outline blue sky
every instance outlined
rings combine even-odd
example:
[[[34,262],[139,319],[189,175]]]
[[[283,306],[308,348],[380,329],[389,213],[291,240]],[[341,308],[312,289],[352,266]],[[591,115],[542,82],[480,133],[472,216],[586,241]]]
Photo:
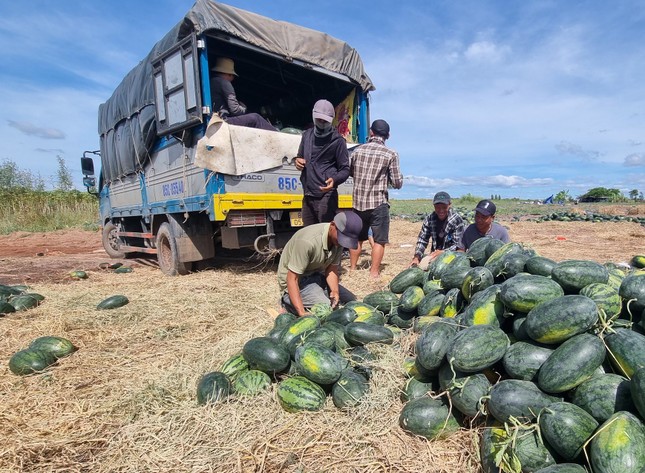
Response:
[[[460,195],[544,198],[563,189],[575,197],[596,186],[645,191],[645,5],[640,1],[559,1],[420,0],[353,2],[331,0],[316,2],[230,0],[224,3],[319,30],[344,40],[357,49],[377,90],[371,94],[371,119],[384,118],[392,125],[389,145],[399,151],[405,180],[403,189],[392,193],[393,198],[426,198],[441,190]],[[97,111],[123,77],[194,4],[188,0],[110,0],[34,0],[0,3],[0,160],[8,160],[43,177],[49,185],[57,169],[57,156],[62,156],[81,189],[79,158],[84,150],[98,149]]]

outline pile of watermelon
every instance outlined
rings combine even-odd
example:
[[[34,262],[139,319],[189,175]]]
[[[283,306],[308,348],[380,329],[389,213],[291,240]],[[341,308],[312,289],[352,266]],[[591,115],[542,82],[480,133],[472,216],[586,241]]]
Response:
[[[547,221],[565,221],[563,222],[576,221],[603,222],[631,222],[645,225],[645,217],[624,215],[611,215],[588,211],[584,213],[574,212],[555,212],[544,215],[533,220],[538,222]]]
[[[0,316],[2,316],[10,313],[28,310],[37,306],[45,299],[43,295],[33,292],[28,292],[30,288],[24,285],[12,285],[14,286],[0,284]]]
[[[342,409],[348,409],[359,404],[368,391],[371,374],[370,364],[374,359],[374,354],[365,346],[372,343],[392,344],[398,329],[385,327],[385,314],[366,303],[355,301],[333,311],[327,305],[315,305],[307,316],[299,317],[289,313],[279,314],[271,330],[264,336],[251,339],[243,347],[241,352],[228,359],[218,371],[207,373],[198,381],[197,398],[199,404],[218,402],[232,395],[243,396],[257,395],[276,383],[276,396],[279,404],[286,412],[311,411],[321,410],[328,396],[332,398],[334,405]]]
[[[78,349],[66,338],[55,336],[44,336],[36,339],[31,342],[28,348],[19,351],[13,354],[8,364],[11,371],[17,375],[28,375],[41,372],[56,363],[59,359],[70,355]]]
[[[486,238],[476,241],[467,253],[445,251],[431,263],[427,271],[414,267],[403,271],[392,280],[388,291],[379,291],[363,298],[386,313],[390,323],[418,331],[410,380],[404,388],[404,405],[399,422],[404,431],[431,439],[449,435],[467,422],[484,424],[480,447],[484,472],[583,472],[586,464],[595,472],[645,472],[645,272],[635,267],[627,270],[586,260],[551,261],[518,243],[504,243]],[[645,258],[636,255],[631,262],[640,268]]]

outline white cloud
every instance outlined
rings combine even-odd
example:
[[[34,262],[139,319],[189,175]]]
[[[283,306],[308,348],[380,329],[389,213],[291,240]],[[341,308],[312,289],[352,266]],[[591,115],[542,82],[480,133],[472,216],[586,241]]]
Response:
[[[14,128],[26,135],[33,136],[45,139],[64,139],[66,135],[60,130],[53,128],[41,127],[29,122],[21,121],[7,120],[9,126]]]
[[[631,154],[625,157],[624,166],[630,167],[645,166],[645,154],[638,154],[634,153],[636,154]]]
[[[447,188],[457,186],[489,187],[498,188],[521,188],[549,186],[554,183],[554,179],[550,178],[527,178],[519,176],[493,175],[495,176],[467,176],[456,178],[448,178],[444,179],[430,178],[423,176],[410,175],[405,177],[405,186],[409,185],[418,187]]]
[[[468,46],[464,53],[465,58],[470,61],[492,63],[500,62],[506,55],[510,53],[510,48],[506,46],[500,46],[490,41],[479,41],[473,43]]]

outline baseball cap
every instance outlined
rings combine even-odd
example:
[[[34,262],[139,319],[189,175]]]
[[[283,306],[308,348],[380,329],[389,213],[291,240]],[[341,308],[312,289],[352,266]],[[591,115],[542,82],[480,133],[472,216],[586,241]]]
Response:
[[[446,192],[441,191],[436,193],[433,199],[433,204],[449,204],[451,203],[451,199],[450,195]]]
[[[337,230],[337,236],[339,244],[343,247],[349,249],[357,249],[359,245],[359,241],[358,238],[363,226],[362,220],[353,210],[337,213],[333,220]]]
[[[390,130],[390,126],[386,121],[381,119],[376,119],[372,124],[370,128],[374,134],[384,137],[388,137]]]
[[[492,201],[488,200],[481,200],[477,205],[475,209],[474,208],[475,212],[478,212],[486,216],[494,215],[496,211],[496,207],[494,203]]]
[[[316,102],[313,108],[313,119],[321,119],[331,123],[335,116],[335,111],[333,106],[328,100],[321,99]]]

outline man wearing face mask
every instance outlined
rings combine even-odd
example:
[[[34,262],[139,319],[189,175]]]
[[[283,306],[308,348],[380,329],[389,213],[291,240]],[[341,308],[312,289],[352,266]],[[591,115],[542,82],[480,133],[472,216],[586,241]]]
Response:
[[[302,219],[305,226],[317,223],[329,222],[333,220],[338,208],[338,194],[337,187],[348,179],[349,173],[349,163],[347,146],[345,140],[332,125],[335,114],[334,106],[328,100],[318,100],[313,107],[313,121],[315,126],[303,133],[295,163],[297,169],[301,171],[301,180],[303,191]]]

